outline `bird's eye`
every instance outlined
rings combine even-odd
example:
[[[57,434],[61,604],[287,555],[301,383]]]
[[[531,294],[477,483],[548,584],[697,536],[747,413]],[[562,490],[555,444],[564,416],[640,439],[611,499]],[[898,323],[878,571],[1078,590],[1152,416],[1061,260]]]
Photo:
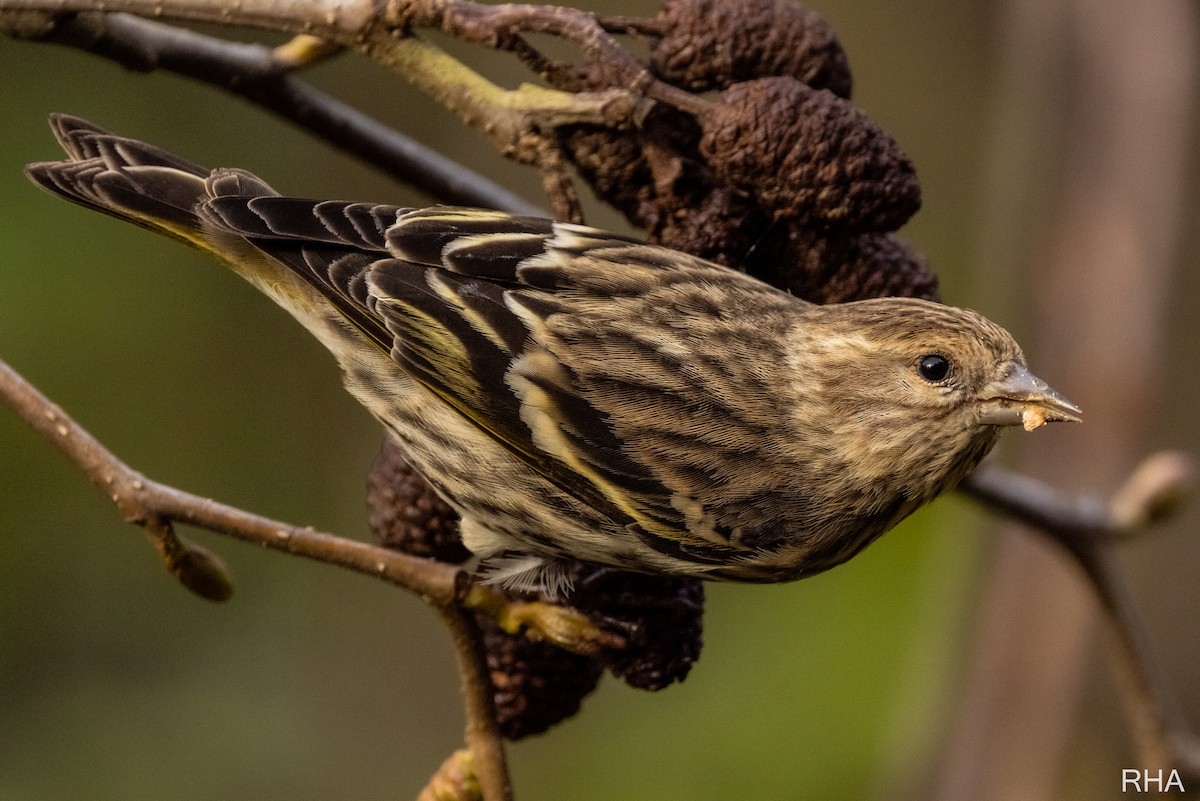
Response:
[[[939,354],[930,354],[921,357],[917,367],[918,372],[923,379],[935,383],[944,380],[950,372],[951,366],[950,361],[945,357]]]

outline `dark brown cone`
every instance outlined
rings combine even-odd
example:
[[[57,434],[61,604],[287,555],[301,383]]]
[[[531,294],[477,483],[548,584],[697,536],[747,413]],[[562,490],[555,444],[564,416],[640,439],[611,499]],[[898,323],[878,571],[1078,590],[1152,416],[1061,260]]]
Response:
[[[594,125],[571,125],[559,129],[559,141],[564,153],[599,198],[619,211],[635,224],[642,225],[640,210],[652,203],[654,196],[652,176],[642,152],[643,143],[638,132],[631,130],[620,130]]]
[[[691,116],[663,104],[656,104],[637,127],[613,128],[594,125],[571,125],[559,129],[559,140],[565,154],[600,198],[620,211],[636,226],[653,230],[656,221],[663,213],[663,204],[677,205],[679,199],[672,192],[671,183],[679,168],[664,177],[661,163],[664,157],[688,159],[688,176],[695,177],[696,168],[705,173],[710,173],[696,156],[686,157],[679,154],[695,154],[700,135],[699,127]],[[579,75],[589,89],[603,88],[603,75],[595,70],[582,70]]]
[[[458,514],[436,494],[428,483],[407,461],[401,448],[391,437],[387,437],[368,475],[368,496],[369,522],[380,544],[385,547],[454,564],[461,564],[471,557],[458,534]]]
[[[656,18],[664,34],[651,49],[650,68],[662,79],[693,92],[724,89],[736,82],[774,76],[787,76],[819,89],[826,89],[842,97],[850,97],[852,80],[847,57],[830,25],[815,12],[787,0],[666,0]]]
[[[941,298],[937,277],[922,254],[898,236],[892,233],[862,235],[851,241],[844,251],[838,265],[819,290],[823,303],[835,303],[879,297],[911,297],[940,302]]]
[[[846,233],[895,230],[905,223],[920,207],[920,189],[913,165],[890,137],[855,106],[827,91],[814,90],[791,78],[769,78],[739,83],[729,88],[702,121],[704,131],[699,150],[712,168],[723,180],[753,195],[771,216],[799,227]]]
[[[681,197],[691,197],[695,202],[674,204],[655,220],[650,233],[650,241],[741,270],[746,259],[755,249],[764,231],[768,229],[770,221],[754,202],[743,193],[724,186],[697,182],[687,189],[680,187]]]
[[[797,296],[816,303],[834,303],[889,296],[912,297],[940,301],[937,278],[922,255],[894,233],[868,233],[846,238],[836,238],[804,231],[790,231],[780,224],[766,233],[743,267],[749,274]]]
[[[611,672],[634,688],[655,691],[686,678],[702,649],[703,584],[696,579],[639,574],[581,564],[576,567],[574,588],[570,597],[571,606],[595,618],[603,617],[623,623],[629,633],[627,647],[602,654],[600,659]]]
[[[530,639],[522,633],[508,634],[489,617],[478,615],[493,684],[499,724],[505,737],[514,740],[536,734],[577,713],[583,698],[595,688],[604,667],[633,687],[654,692],[685,678],[701,652],[702,640],[703,586],[698,580],[629,573],[577,562],[573,571],[574,588],[569,597],[569,606],[626,633],[628,643],[622,648],[607,651],[594,658],[573,654],[544,642]],[[561,599],[542,599],[547,603],[561,603]]]
[[[747,193],[726,186],[695,154],[701,132],[692,117],[661,104],[652,110],[638,129],[617,130],[595,126],[572,126],[561,130],[560,136],[565,152],[600,198],[623,213],[634,225],[647,230],[647,240],[721,263],[737,267],[753,247],[761,231],[771,222]]]
[[[589,658],[571,653],[544,642],[531,640],[523,634],[508,634],[489,617],[477,614],[477,620],[483,633],[488,667],[493,686],[498,722],[502,735],[509,740],[517,740],[543,732],[557,723],[576,714],[584,697],[594,690],[603,671],[601,664]]]

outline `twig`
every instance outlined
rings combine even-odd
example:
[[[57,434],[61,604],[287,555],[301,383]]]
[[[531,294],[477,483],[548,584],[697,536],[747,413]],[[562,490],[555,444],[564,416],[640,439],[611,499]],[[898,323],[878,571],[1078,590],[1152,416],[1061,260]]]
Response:
[[[414,0],[403,5],[402,18],[407,25],[437,28],[465,41],[502,48],[515,42],[517,33],[536,33],[553,35],[577,45],[590,62],[609,76],[609,86],[627,88],[641,96],[666,103],[688,111],[703,103],[691,93],[659,80],[627,50],[620,45],[605,29],[595,14],[574,8],[513,3],[486,5],[468,0]]]
[[[373,0],[240,0],[235,4],[225,0],[5,0],[0,6],[0,10],[45,12],[58,15],[73,12],[124,12],[147,18],[172,19],[228,25],[243,25],[300,34],[313,34],[350,47],[370,28],[378,23],[380,8]]]
[[[1155,768],[1180,770],[1188,787],[1200,782],[1200,739],[1190,730],[1165,677],[1162,673],[1148,629],[1111,548],[1107,543],[1097,543],[1093,548],[1084,550],[1078,558],[1112,624],[1123,687],[1123,698],[1142,765]]]
[[[656,80],[586,14],[545,6],[513,6],[494,22],[506,29],[557,33],[582,46],[589,54],[616,59],[622,66],[620,87],[600,92],[573,94],[526,84],[512,91],[500,88],[435,47],[411,35],[409,26],[415,23],[441,27],[474,41],[496,43],[466,23],[467,16],[488,16],[490,7],[458,2],[442,22],[440,14],[443,3],[413,0],[382,10],[371,0],[302,0],[283,4],[274,0],[242,0],[236,5],[218,0],[2,0],[0,10],[9,27],[16,27],[15,19],[30,28],[19,12],[37,11],[54,14],[91,11],[126,12],[140,16],[250,26],[322,37],[337,45],[359,49],[383,65],[395,70],[497,142],[505,154],[519,159],[528,154],[519,146],[522,136],[577,122],[620,124],[631,118],[639,97],[672,98],[686,104],[692,95]]]
[[[1110,619],[1125,684],[1124,696],[1143,765],[1185,769],[1193,782],[1200,781],[1200,741],[1187,727],[1161,671],[1149,633],[1121,572],[1114,561],[1114,542],[1137,535],[1170,515],[1195,488],[1197,467],[1193,458],[1173,451],[1149,455],[1107,503],[1096,497],[1073,497],[1062,493],[1033,478],[991,465],[976,471],[962,486],[965,493],[1001,513],[1027,524],[1065,548],[1080,567]]]
[[[1171,516],[1183,501],[1195,491],[1200,467],[1192,456],[1181,452],[1165,451],[1149,455],[1134,469],[1120,489],[1107,501],[1095,496],[1078,496],[1065,494],[1037,479],[986,463],[959,486],[966,494],[997,511],[1052,536],[1055,541],[1071,549],[1087,546],[1097,541],[1127,539],[1141,534],[1150,526]]]
[[[516,213],[537,215],[545,212],[514,193],[315,88],[290,73],[289,51],[229,41],[124,14],[85,13],[53,19],[48,14],[45,26],[27,28],[24,37],[68,45],[112,60],[140,73],[164,70],[215,85],[273,112],[349,154],[431,195],[440,202],[500,209]]]
[[[438,610],[451,635],[455,650],[466,714],[465,740],[471,755],[471,765],[485,801],[512,801],[512,791],[505,756],[503,739],[497,723],[492,685],[479,629],[471,614],[458,607],[440,606]]]
[[[256,26],[323,37],[333,46],[354,47],[401,75],[490,138],[504,156],[541,168],[557,216],[578,221],[580,214],[574,190],[550,153],[557,146],[553,134],[561,126],[588,122],[617,127],[642,119],[655,100],[695,113],[705,112],[708,102],[658,79],[603,29],[593,14],[568,8],[515,4],[487,6],[461,0],[411,0],[379,9],[363,0],[309,0],[288,4],[257,0],[222,6],[217,0],[63,0],[5,0],[0,3],[0,26],[21,16],[18,10],[64,13],[71,11],[125,11],[139,15]],[[575,44],[608,77],[609,88],[585,92],[562,91],[524,84],[512,91],[499,87],[444,52],[410,33],[413,26],[437,28],[465,40],[497,47],[507,46],[529,59],[531,48],[517,34],[522,32],[549,33]],[[302,108],[284,87],[271,86],[281,78],[271,75],[265,88],[279,96],[283,109]],[[275,71],[284,65],[267,57]],[[21,18],[23,29],[36,28]]]
[[[539,164],[537,145],[561,126],[582,123],[619,126],[634,118],[639,102],[639,95],[624,89],[571,93],[524,83],[514,91],[500,87],[440,49],[415,36],[394,37],[376,34],[359,45],[373,60],[398,72],[407,80],[446,107],[456,112],[466,124],[486,134],[503,155],[524,163]]]
[[[661,37],[664,33],[664,25],[657,19],[623,15],[607,15],[597,14],[596,18],[598,23],[603,29],[611,34],[621,34],[651,37]]]
[[[259,516],[155,482],[130,468],[4,362],[0,360],[0,399],[70,460],[113,501],[125,521],[148,527],[157,539],[169,535],[162,526],[175,522],[182,522],[284,552],[337,565],[376,577],[413,591],[431,604],[453,605],[460,595],[463,573],[456,567]]]

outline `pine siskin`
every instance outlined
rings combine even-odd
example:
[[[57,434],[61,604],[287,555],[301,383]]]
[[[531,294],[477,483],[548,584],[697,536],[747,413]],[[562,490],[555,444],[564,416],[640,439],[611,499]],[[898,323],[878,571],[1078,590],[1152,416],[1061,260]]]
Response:
[[[748,582],[778,582],[801,578],[834,567],[966,475],[990,451],[1002,426],[1079,420],[1080,409],[1028,372],[1020,348],[1006,331],[976,313],[919,300],[891,298],[821,306],[805,302],[743,274],[685,254],[585,227],[489,211],[439,207],[425,209],[281,197],[260,179],[240,169],[208,170],[158,148],[103,131],[77,118],[54,116],[51,125],[70,158],[27,168],[34,182],[69,200],[185,241],[220,258],[292,314],[329,348],[344,370],[346,386],[399,440],[418,469],[460,514],[463,540],[484,561],[489,579],[527,587],[565,590],[570,558],[639,571]]]

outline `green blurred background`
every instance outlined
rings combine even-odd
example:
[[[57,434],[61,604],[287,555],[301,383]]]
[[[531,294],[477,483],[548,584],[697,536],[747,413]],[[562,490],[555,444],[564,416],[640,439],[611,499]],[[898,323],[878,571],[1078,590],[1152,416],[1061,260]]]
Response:
[[[410,798],[462,737],[451,650],[434,616],[412,597],[361,576],[187,531],[223,555],[238,581],[233,601],[217,606],[192,598],[164,573],[139,530],[120,523],[108,502],[9,412],[0,408],[0,799]],[[140,75],[66,48],[0,40],[0,354],[131,465],[156,479],[260,513],[365,538],[364,475],[381,439],[377,426],[342,390],[331,359],[299,326],[224,269],[173,243],[49,197],[23,179],[24,163],[58,157],[44,119],[50,111],[69,112],[214,165],[246,166],[287,193],[409,203],[427,202],[275,119],[217,91],[172,76]],[[966,501],[952,496],[919,513],[852,563],[809,581],[778,587],[709,586],[704,655],[685,684],[651,696],[607,679],[574,720],[509,751],[520,799],[916,799],[931,794],[961,692],[996,524]],[[994,179],[995,126],[1008,112],[996,106],[1003,3],[825,1],[812,4],[836,26],[855,68],[855,100],[896,137],[918,165],[925,190],[924,210],[905,231],[939,268],[947,298],[1008,323],[1038,363],[1040,349],[1022,299],[984,256]],[[1195,674],[1200,512],[1194,510],[1124,555],[1190,720],[1200,723],[1200,677]],[[356,56],[314,69],[313,82],[539,201],[537,176],[495,158],[481,139],[393,77]],[[1199,450],[1196,285],[1196,181],[1190,178],[1164,378],[1148,444]],[[1087,708],[1075,733],[1080,769],[1065,771],[1061,797],[1117,797],[1120,768],[1134,765],[1101,647],[1093,647]],[[1043,235],[1036,214],[1055,198],[1057,171],[1034,158],[1012,166],[1025,202],[1003,256],[1017,263]],[[521,73],[508,59],[485,53],[478,62],[513,78]],[[605,3],[602,10],[653,13],[650,3]],[[1083,429],[1037,433],[1065,441]]]

